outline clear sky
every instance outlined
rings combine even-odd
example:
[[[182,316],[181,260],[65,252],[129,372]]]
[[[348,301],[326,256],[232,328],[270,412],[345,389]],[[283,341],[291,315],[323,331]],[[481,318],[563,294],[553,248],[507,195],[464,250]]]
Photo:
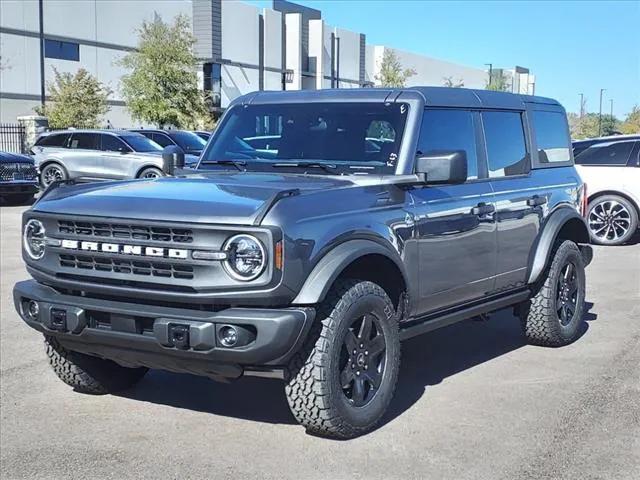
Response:
[[[300,0],[296,2],[320,10],[327,24],[367,34],[367,44],[380,44],[480,68],[486,63],[507,68],[517,65],[529,68],[536,77],[536,94],[553,97],[561,101],[567,110],[577,112],[579,108],[579,94],[584,92],[588,111],[598,112],[600,87],[605,89],[602,111],[609,113],[610,99],[614,99],[614,114],[622,118],[636,104],[640,104],[640,0],[620,1],[485,1],[448,2],[419,0]],[[271,6],[271,2],[266,0],[247,2],[265,7]]]

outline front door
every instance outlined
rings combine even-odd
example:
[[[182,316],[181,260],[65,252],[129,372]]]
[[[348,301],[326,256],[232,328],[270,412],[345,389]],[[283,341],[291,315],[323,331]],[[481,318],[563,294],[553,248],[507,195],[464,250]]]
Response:
[[[412,209],[415,235],[418,245],[419,308],[419,313],[426,313],[483,297],[493,292],[497,250],[497,239],[494,215],[494,198],[490,183],[482,178],[484,174],[479,168],[478,113],[464,110],[427,109],[424,114],[417,151],[417,156],[435,150],[465,150],[468,163],[468,181],[460,185],[427,186],[413,189],[410,193],[413,201]]]

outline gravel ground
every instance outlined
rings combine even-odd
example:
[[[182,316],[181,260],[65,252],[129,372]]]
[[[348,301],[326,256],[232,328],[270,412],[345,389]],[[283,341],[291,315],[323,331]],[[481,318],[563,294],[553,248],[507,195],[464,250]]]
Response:
[[[46,363],[41,336],[23,324],[14,311],[11,298],[13,283],[28,277],[20,257],[19,218],[25,207],[1,207],[0,423],[0,475],[3,479],[98,478],[216,478],[371,479],[384,478],[491,479],[640,479],[640,244],[596,249],[594,263],[587,269],[587,328],[578,342],[557,350],[524,345],[517,320],[505,309],[484,322],[464,322],[405,343],[398,392],[383,426],[371,434],[351,441],[333,441],[306,435],[290,415],[280,381],[249,377],[227,385],[192,376],[152,371],[132,390],[114,396],[88,396],[75,393],[55,377]]]

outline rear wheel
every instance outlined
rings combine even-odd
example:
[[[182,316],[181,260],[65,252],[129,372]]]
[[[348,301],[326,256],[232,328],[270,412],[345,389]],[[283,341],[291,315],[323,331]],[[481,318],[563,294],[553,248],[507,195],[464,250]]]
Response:
[[[287,378],[286,393],[291,410],[296,418],[310,433],[341,438],[351,438],[372,430],[383,416],[393,396],[397,380],[400,360],[400,349],[397,319],[393,305],[384,290],[376,284],[367,281],[345,280],[337,283],[318,310],[319,317],[303,348],[290,362]]]
[[[103,359],[68,350],[61,345],[55,337],[45,337],[46,350],[50,365],[59,378],[78,392],[92,394],[105,394],[119,391],[130,387],[137,383],[147,372],[148,368],[129,368],[121,366],[110,360]]]
[[[43,189],[45,189],[55,181],[64,181],[68,179],[68,175],[66,171],[62,165],[55,163],[48,163],[42,170],[40,176],[40,183]]]
[[[546,277],[535,296],[529,301],[523,304],[520,312],[522,324],[525,335],[530,343],[545,346],[560,346],[568,344],[578,338],[583,319],[585,292],[585,281],[584,262],[580,251],[574,242],[566,240],[557,244],[551,265],[548,269]]]
[[[619,245],[624,243],[632,237],[638,227],[638,217],[636,209],[633,204],[626,199],[616,195],[604,195],[595,199],[590,203],[588,215],[588,224],[592,241],[597,244],[604,245]]]
[[[163,172],[159,169],[154,167],[149,167],[142,170],[139,175],[138,178],[145,179],[151,179],[158,178],[164,176]]]

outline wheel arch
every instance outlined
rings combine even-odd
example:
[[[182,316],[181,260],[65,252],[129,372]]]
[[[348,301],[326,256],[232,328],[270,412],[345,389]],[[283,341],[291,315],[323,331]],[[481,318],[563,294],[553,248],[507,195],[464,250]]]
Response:
[[[539,280],[541,275],[551,260],[551,255],[553,251],[553,247],[557,240],[561,239],[574,241],[577,244],[585,244],[590,242],[590,237],[588,229],[584,220],[573,208],[567,207],[562,207],[551,214],[547,220],[538,236],[538,240],[535,247],[532,251],[532,255],[529,264],[528,284],[532,284]]]
[[[157,169],[162,173],[162,169],[156,165],[152,163],[148,163],[141,166],[137,169],[134,178],[138,179],[144,170],[151,168]]]
[[[335,247],[324,255],[309,274],[300,291],[291,304],[298,305],[310,305],[319,303],[323,300],[334,283],[339,279],[350,278],[373,281],[385,290],[397,308],[401,299],[402,293],[407,291],[407,275],[402,261],[397,254],[388,248],[370,240],[350,240]]]

